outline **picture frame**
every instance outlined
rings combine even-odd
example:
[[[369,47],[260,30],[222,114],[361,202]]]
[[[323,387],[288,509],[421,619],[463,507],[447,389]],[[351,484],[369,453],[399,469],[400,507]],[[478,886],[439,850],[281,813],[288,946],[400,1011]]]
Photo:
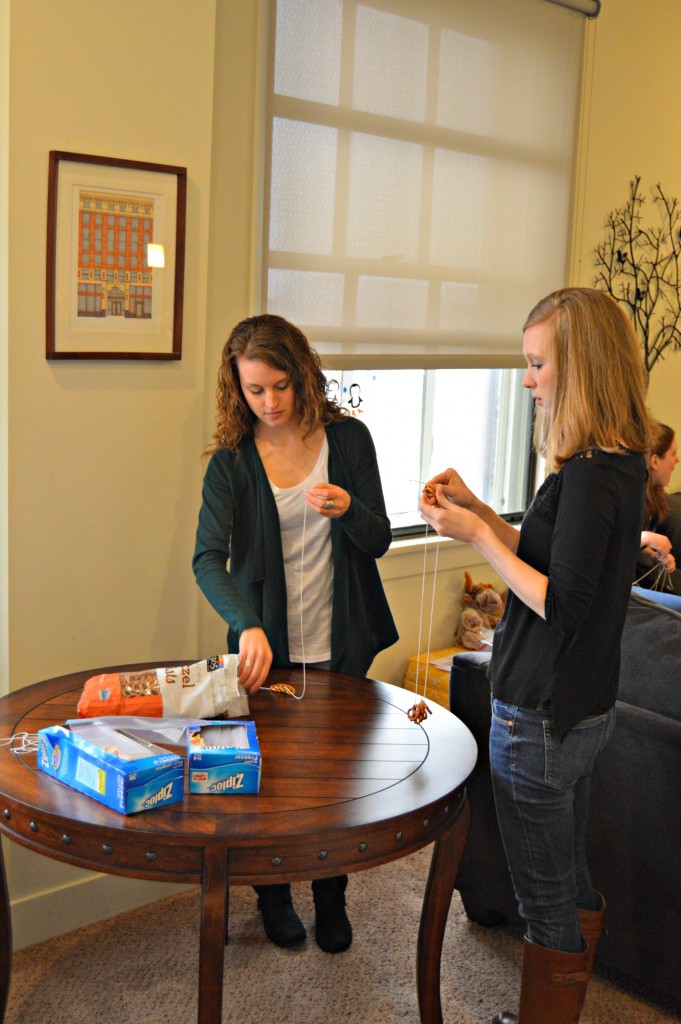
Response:
[[[187,172],[185,167],[54,150],[49,155],[46,267],[46,358],[50,360],[82,359],[93,360],[180,360],[182,355],[182,344]]]

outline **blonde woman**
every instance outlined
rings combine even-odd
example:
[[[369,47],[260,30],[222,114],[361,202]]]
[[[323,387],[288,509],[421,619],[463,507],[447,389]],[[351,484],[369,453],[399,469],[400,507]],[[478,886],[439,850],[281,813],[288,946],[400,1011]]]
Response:
[[[604,920],[604,900],[593,888],[586,859],[585,840],[591,774],[595,758],[612,734],[618,681],[620,641],[640,540],[651,430],[645,403],[645,378],[639,347],[625,313],[607,294],[592,289],[566,288],[544,298],[531,312],[524,327],[525,387],[531,391],[537,414],[535,443],[551,470],[527,512],[518,533],[472,493],[452,468],[433,478],[434,505],[424,492],[420,512],[439,534],[472,544],[510,587],[504,615],[495,633],[491,663],[492,709],[490,761],[499,824],[521,914],[526,925],[519,1013],[500,1012],[493,1024],[573,1024],[578,1021]]]

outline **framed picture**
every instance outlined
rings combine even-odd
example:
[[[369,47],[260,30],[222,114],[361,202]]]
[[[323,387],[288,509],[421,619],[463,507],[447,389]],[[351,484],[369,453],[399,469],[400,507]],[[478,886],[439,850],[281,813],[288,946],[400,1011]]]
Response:
[[[51,151],[49,163],[46,282],[46,358],[51,359],[179,360],[182,352],[184,264],[187,168],[58,151]]]

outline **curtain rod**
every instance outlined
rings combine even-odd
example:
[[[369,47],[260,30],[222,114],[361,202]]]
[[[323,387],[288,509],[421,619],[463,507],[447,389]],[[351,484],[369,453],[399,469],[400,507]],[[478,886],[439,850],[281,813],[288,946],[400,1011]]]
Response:
[[[578,12],[584,14],[589,18],[597,18],[600,13],[601,5],[601,0],[548,0],[548,1]]]

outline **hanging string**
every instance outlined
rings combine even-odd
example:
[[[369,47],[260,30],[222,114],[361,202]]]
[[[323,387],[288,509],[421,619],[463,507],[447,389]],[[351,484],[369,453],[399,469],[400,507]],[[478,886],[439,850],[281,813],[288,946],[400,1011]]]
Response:
[[[667,569],[661,564],[654,564],[653,566],[634,581],[634,586],[638,586],[655,571],[657,574],[648,589],[659,591],[672,590],[671,576]]]
[[[425,601],[426,560],[427,556],[428,527],[426,527],[424,538],[422,578],[419,623],[417,647],[416,673],[415,684],[415,691],[418,696],[419,690],[419,679],[421,664],[421,644],[423,620]],[[426,667],[426,682],[427,680],[427,665]],[[424,684],[424,696],[425,694],[425,682]]]
[[[424,697],[427,681],[427,668],[430,658],[432,630],[434,616],[435,598],[436,585],[437,581],[438,562],[441,537],[438,534],[435,546],[435,555],[433,571],[433,582],[431,600],[430,618],[428,640],[428,646],[426,660],[426,669],[424,681]]]
[[[301,644],[302,661],[303,683],[303,689],[300,697],[294,695],[296,699],[302,700],[305,693],[306,685],[306,663],[304,633],[303,622],[303,598],[305,555],[306,524],[307,516],[307,501],[304,497],[303,523],[301,553],[300,578],[300,596],[299,605]]]
[[[428,544],[428,527],[427,525],[424,537],[424,546],[420,608],[418,639],[418,645],[416,665],[415,693],[419,695],[419,679],[421,664],[421,645],[425,599],[425,591]],[[433,570],[433,579],[427,646],[424,669],[423,690],[423,696],[426,696],[428,677],[428,665],[430,658],[431,644],[435,602],[440,542],[441,538],[437,535],[435,551],[435,558]]]
[[[300,572],[300,595],[299,606],[303,680],[302,687],[302,693],[299,695],[287,688],[285,692],[290,696],[297,700],[302,700],[305,694],[306,686],[306,664],[303,619],[304,576],[305,558],[305,546],[307,511],[307,502],[304,497],[303,522],[301,551]],[[272,690],[273,686],[263,686],[262,690]],[[284,684],[272,684],[278,687],[286,685]]]

